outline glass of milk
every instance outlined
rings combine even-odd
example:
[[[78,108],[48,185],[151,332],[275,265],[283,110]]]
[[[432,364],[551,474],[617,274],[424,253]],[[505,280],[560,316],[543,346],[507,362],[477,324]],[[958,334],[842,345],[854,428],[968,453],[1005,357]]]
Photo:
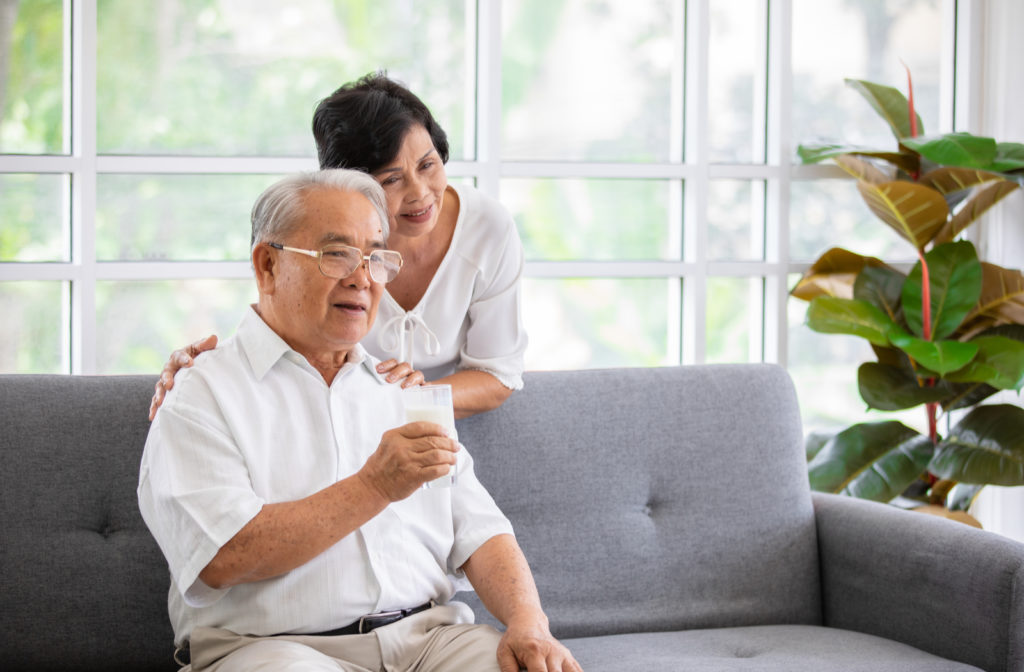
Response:
[[[407,388],[402,391],[405,411],[405,422],[427,421],[435,423],[445,428],[452,439],[457,437],[455,426],[451,386],[446,384],[424,385]],[[452,487],[456,482],[457,466],[452,465],[448,474],[432,481],[424,483],[423,488]]]

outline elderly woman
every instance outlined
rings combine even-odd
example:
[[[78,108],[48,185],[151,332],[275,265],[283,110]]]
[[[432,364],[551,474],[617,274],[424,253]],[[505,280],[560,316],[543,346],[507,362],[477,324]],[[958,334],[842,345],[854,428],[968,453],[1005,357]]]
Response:
[[[523,356],[527,341],[520,314],[520,280],[523,263],[522,247],[512,218],[500,204],[470,186],[448,184],[445,167],[448,157],[448,138],[423,102],[405,87],[377,72],[345,85],[320,102],[313,116],[313,129],[321,168],[354,168],[371,174],[385,189],[391,225],[390,248],[399,251],[405,261],[402,271],[386,288],[375,325],[362,346],[382,361],[380,368],[390,380],[409,387],[426,381],[452,384],[456,418],[497,408],[514,390],[522,388]],[[215,335],[173,353],[159,380],[151,409],[151,418],[172,383],[174,372],[217,343]]]

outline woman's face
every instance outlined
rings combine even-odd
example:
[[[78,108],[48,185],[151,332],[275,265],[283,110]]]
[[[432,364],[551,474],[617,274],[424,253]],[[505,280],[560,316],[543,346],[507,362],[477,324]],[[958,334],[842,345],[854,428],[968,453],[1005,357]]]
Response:
[[[392,162],[374,173],[374,177],[382,186],[386,194],[392,232],[401,236],[414,237],[426,234],[433,230],[442,209],[447,180],[444,165],[434,146],[427,130],[421,125],[415,125],[409,129],[402,141],[398,154]]]

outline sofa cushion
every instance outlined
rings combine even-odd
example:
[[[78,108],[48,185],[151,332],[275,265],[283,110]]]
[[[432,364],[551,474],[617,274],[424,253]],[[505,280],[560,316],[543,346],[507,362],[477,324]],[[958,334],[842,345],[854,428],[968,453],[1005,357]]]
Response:
[[[533,571],[556,637],[579,637],[613,633],[787,623],[820,624],[821,618],[815,525],[807,476],[797,400],[787,373],[779,367],[763,365],[710,365],[668,368],[578,371],[570,377],[551,372],[527,372],[524,389],[494,411],[458,422],[459,438],[474,456],[477,474],[511,520]],[[480,621],[494,622],[471,594],[459,594],[477,610]]]
[[[596,638],[566,639],[566,644],[587,672],[648,672],[652,670],[713,670],[723,672],[979,672],[980,668],[944,659],[904,644],[862,633],[815,626],[783,625],[618,635]]]
[[[156,377],[1,376],[0,401],[4,419],[0,437],[0,515],[5,525],[0,551],[0,611],[3,615],[3,663],[6,669],[173,670],[173,636],[166,609],[169,574],[163,557],[140,517],[135,494],[140,457],[148,429],[147,408]]]

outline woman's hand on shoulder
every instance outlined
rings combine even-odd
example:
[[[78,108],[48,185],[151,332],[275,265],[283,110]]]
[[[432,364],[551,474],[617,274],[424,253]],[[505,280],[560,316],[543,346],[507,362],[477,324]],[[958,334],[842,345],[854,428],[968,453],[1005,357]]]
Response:
[[[216,335],[211,335],[203,339],[196,341],[181,349],[173,351],[163,369],[155,386],[155,392],[150,404],[149,417],[150,422],[154,419],[157,411],[163,401],[167,391],[173,387],[175,373],[180,369],[192,366],[195,357],[204,352],[214,349],[218,340]]]
[[[402,388],[406,388],[424,384],[425,378],[422,372],[414,369],[411,365],[406,362],[399,362],[393,358],[382,362],[377,365],[377,372],[385,376],[387,382],[400,384]]]

